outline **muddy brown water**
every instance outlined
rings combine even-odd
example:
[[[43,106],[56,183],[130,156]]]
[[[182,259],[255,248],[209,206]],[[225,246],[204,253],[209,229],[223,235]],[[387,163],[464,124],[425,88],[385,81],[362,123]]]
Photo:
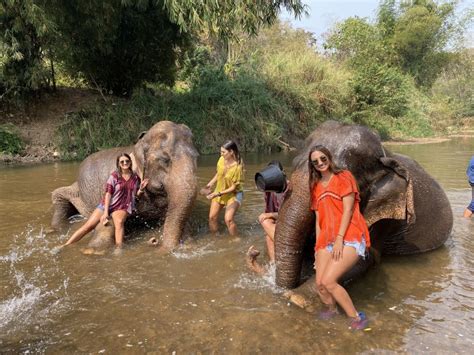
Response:
[[[79,167],[79,163],[61,163],[30,167],[0,167],[0,352],[31,352],[138,353],[149,352],[172,353],[224,352],[239,353],[274,353],[329,352],[336,353],[383,352],[469,353],[474,346],[474,297],[473,280],[474,221],[460,218],[470,198],[465,172],[467,162],[474,150],[474,140],[467,138],[436,144],[389,146],[392,150],[411,156],[439,181],[448,195],[455,217],[452,238],[438,250],[417,256],[403,257],[383,257],[383,263],[348,288],[357,307],[367,312],[371,322],[368,331],[350,332],[343,316],[330,321],[318,321],[315,316],[287,303],[271,277],[261,278],[248,273],[244,261],[245,252],[252,243],[264,251],[262,231],[256,220],[263,207],[262,195],[253,186],[253,175],[271,159],[279,159],[290,170],[292,155],[246,155],[246,179],[244,203],[236,218],[243,237],[237,242],[226,236],[221,215],[221,236],[214,238],[206,233],[207,202],[200,197],[193,216],[196,229],[194,240],[168,256],[159,256],[145,242],[156,230],[148,229],[133,233],[122,255],[84,256],[78,251],[87,239],[58,254],[52,253],[54,246],[64,242],[80,222],[73,220],[63,233],[49,234],[44,233],[51,217],[50,194],[54,188],[72,183]],[[200,184],[204,185],[214,173],[217,156],[200,157],[198,173]]]

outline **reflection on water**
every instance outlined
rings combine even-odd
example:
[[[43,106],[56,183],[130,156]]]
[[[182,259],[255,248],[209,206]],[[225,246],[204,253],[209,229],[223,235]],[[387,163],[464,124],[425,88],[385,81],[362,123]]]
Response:
[[[221,224],[222,236],[207,236],[206,221],[208,202],[200,196],[192,217],[197,231],[193,238],[172,255],[160,256],[144,244],[155,230],[138,231],[121,256],[86,257],[79,253],[79,245],[71,247],[56,255],[52,252],[55,245],[67,240],[70,230],[57,234],[45,234],[50,218],[50,191],[73,182],[79,164],[52,164],[39,167],[0,168],[0,351],[105,352],[129,351],[198,352],[342,352],[400,351],[414,353],[423,351],[467,353],[473,346],[474,331],[471,326],[474,314],[473,265],[472,259],[474,222],[460,218],[471,195],[465,177],[466,164],[474,149],[474,142],[460,140],[447,143],[388,147],[393,150],[413,157],[437,179],[446,191],[455,215],[453,236],[445,246],[433,252],[411,257],[386,257],[380,265],[349,288],[357,307],[366,311],[372,320],[368,332],[349,332],[346,318],[341,316],[331,321],[322,321],[288,303],[270,277],[263,279],[248,273],[244,261],[245,252],[252,243],[264,251],[264,240],[256,218],[263,208],[263,197],[253,186],[253,174],[272,159],[280,159],[290,171],[292,155],[249,155],[245,156],[247,181],[243,206],[236,219],[243,238],[235,242],[225,234],[225,225]],[[204,185],[213,176],[217,157],[201,157],[198,171],[200,184]],[[71,223],[71,230],[77,228],[79,223]]]

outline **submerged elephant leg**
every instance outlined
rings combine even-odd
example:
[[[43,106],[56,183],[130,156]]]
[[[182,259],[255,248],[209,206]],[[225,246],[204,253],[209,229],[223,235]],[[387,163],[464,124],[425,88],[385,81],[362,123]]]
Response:
[[[53,215],[51,225],[53,228],[57,228],[60,224],[66,221],[70,216],[74,215],[77,211],[71,202],[72,196],[77,193],[78,195],[78,190],[74,188],[75,183],[74,185],[59,188],[53,191],[52,195],[53,211]]]
[[[249,249],[246,254],[246,263],[249,269],[256,273],[256,274],[263,275],[268,271],[265,267],[257,262],[257,258],[260,254],[260,252],[252,245]]]
[[[310,313],[314,313],[316,310],[316,306],[317,300],[315,286],[315,278],[313,275],[297,288],[292,290],[287,290],[281,295],[291,303],[301,308]]]
[[[79,188],[77,183],[73,183],[72,185],[66,187],[62,187],[57,189],[53,191],[52,195],[53,211],[53,215],[51,224],[53,228],[57,228],[61,223],[65,222],[68,218],[77,213],[79,213],[85,216],[93,212],[89,210],[81,199],[79,195]]]

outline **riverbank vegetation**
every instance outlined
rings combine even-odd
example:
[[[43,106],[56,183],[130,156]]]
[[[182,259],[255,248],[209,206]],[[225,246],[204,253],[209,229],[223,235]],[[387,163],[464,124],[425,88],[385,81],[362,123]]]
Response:
[[[222,1],[223,8],[215,8],[206,1],[194,8],[187,1],[155,1],[119,2],[112,0],[67,6],[64,1],[40,2],[29,0],[11,0],[1,8],[6,19],[1,26],[10,26],[1,39],[2,46],[0,88],[3,102],[10,107],[26,105],[31,98],[59,86],[89,87],[97,90],[100,100],[60,117],[54,141],[65,159],[78,159],[98,150],[114,146],[132,144],[138,135],[159,120],[167,119],[188,125],[193,132],[196,144],[201,153],[216,152],[222,141],[228,138],[236,139],[245,151],[286,149],[290,146],[299,146],[307,135],[321,122],[331,119],[368,125],[378,131],[384,140],[444,134],[462,125],[466,118],[474,116],[474,74],[473,51],[462,46],[463,33],[472,16],[456,13],[456,2],[381,0],[376,20],[350,18],[334,25],[323,44],[318,43],[312,34],[277,21],[278,8],[244,2],[228,18],[225,11],[233,2]],[[297,15],[305,11],[300,1],[276,1]],[[110,9],[106,19],[92,15]],[[20,37],[31,32],[36,36]]]
[[[11,124],[0,124],[0,152],[7,152],[11,154],[18,154],[22,152],[23,148],[23,143],[15,127]]]

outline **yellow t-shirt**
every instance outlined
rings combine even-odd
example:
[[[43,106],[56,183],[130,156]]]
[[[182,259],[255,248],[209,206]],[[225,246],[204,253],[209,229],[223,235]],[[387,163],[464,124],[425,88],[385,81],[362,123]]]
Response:
[[[221,156],[217,163],[217,177],[216,186],[214,192],[220,192],[227,189],[232,185],[235,184],[237,189],[232,192],[224,194],[219,197],[215,197],[214,200],[221,204],[226,205],[232,200],[235,199],[236,193],[243,191],[243,187],[244,177],[242,165],[236,164],[232,165],[226,172],[223,156],[222,158]]]

